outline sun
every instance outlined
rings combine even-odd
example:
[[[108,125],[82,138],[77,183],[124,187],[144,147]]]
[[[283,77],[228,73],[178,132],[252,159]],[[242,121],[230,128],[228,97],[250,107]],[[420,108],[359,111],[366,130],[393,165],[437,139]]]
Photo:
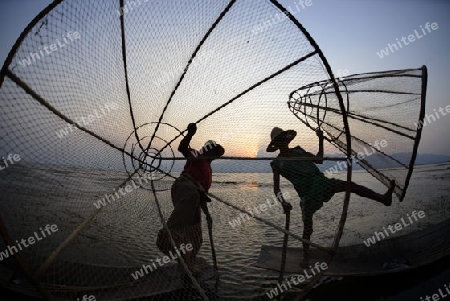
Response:
[[[240,157],[255,158],[258,153],[258,146],[256,142],[250,139],[246,139],[241,137],[238,139],[223,141],[223,143],[219,143],[225,148],[225,152],[224,156],[229,157]]]

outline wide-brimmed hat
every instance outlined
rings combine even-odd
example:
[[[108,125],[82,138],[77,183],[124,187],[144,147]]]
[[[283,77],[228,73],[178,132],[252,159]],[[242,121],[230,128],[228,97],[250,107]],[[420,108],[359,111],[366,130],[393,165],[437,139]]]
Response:
[[[286,139],[286,135],[291,135],[290,140],[291,141],[296,136],[296,132],[293,130],[289,130],[285,131],[278,127],[274,127],[271,132],[270,137],[271,137],[271,141],[266,150],[268,152],[272,152],[276,151],[279,147],[277,145],[279,141],[284,139],[285,137]]]

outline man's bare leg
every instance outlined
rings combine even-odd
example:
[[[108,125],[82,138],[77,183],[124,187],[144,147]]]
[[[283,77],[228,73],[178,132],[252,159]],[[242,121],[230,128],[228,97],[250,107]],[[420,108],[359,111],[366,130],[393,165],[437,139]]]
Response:
[[[371,199],[381,203],[387,206],[391,206],[392,202],[392,194],[395,187],[395,182],[393,179],[391,182],[391,186],[385,194],[380,194],[364,186],[351,182],[351,192],[363,197]],[[346,181],[337,180],[333,188],[335,193],[342,192],[346,191]]]

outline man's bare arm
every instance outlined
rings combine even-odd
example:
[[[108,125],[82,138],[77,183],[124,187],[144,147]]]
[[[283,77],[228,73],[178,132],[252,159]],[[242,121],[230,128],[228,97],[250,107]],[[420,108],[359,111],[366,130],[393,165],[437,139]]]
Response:
[[[194,135],[195,135],[197,129],[195,123],[190,123],[188,126],[188,132],[186,136],[182,139],[179,145],[178,150],[179,151],[183,154],[183,156],[187,158],[189,154],[189,144],[193,136]]]

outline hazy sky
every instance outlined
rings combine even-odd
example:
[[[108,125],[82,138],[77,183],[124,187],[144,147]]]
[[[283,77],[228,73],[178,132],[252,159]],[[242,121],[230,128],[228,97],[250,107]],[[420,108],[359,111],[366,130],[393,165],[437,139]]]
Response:
[[[430,114],[437,114],[433,111],[450,104],[447,94],[447,83],[450,66],[449,48],[450,22],[445,14],[450,11],[450,2],[445,0],[403,0],[380,0],[376,1],[362,0],[312,0],[302,5],[299,1],[281,0],[281,4],[286,7],[290,6],[296,17],[310,33],[324,53],[335,73],[339,75],[396,69],[417,68],[426,64],[429,74],[426,112]],[[2,0],[0,4],[0,61],[3,63],[17,38],[31,20],[52,1],[46,0]],[[439,114],[440,119],[425,125],[419,153],[450,154],[450,117]],[[421,28],[428,22],[436,22],[438,27],[420,38],[382,58],[377,53],[386,48],[388,43],[395,44],[397,39],[413,34],[415,30],[422,34]]]

